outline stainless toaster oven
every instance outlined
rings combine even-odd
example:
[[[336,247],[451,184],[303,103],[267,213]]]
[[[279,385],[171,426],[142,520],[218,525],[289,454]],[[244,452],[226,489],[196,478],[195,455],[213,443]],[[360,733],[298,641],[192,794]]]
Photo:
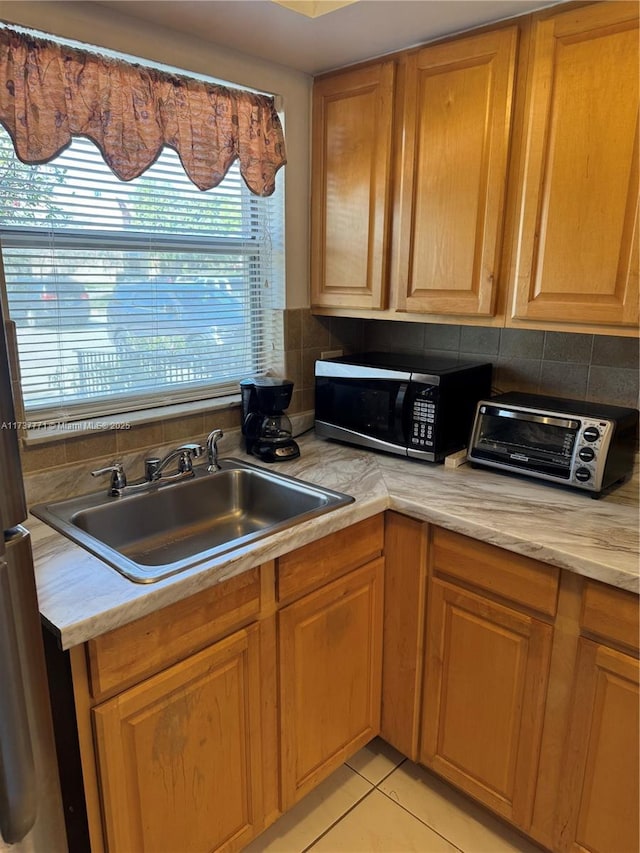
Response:
[[[467,457],[471,463],[530,476],[589,491],[595,496],[632,473],[638,438],[638,410],[602,404],[514,392],[478,401]]]

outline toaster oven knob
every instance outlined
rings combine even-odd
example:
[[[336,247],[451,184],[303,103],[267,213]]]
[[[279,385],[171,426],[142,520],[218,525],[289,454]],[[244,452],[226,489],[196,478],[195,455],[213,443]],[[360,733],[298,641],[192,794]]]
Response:
[[[581,448],[578,453],[580,459],[585,462],[589,462],[593,460],[595,456],[595,451],[590,447],[586,446]]]
[[[600,432],[596,427],[590,426],[592,427],[587,427],[584,431],[583,436],[586,441],[593,442],[597,441],[600,437]]]
[[[583,467],[579,467],[575,472],[575,477],[578,481],[582,482],[586,482],[591,478],[591,473],[588,468]]]

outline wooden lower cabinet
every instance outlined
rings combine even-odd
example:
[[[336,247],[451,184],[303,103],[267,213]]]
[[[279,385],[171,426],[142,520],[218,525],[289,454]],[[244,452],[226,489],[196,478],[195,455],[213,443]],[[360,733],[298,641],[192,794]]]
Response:
[[[417,762],[420,730],[420,712],[422,689],[427,571],[428,525],[396,512],[388,511],[385,518],[385,570],[381,730],[382,738],[412,760]]]
[[[561,823],[560,850],[578,853],[636,853],[640,847],[638,805],[640,801],[639,778],[640,773],[638,733],[640,729],[639,707],[640,701],[639,685],[640,669],[638,659],[588,639],[580,639],[574,695],[574,704],[569,730],[567,772],[562,789],[567,819]]]
[[[426,641],[420,747],[420,761],[525,831],[531,826],[553,638],[553,625],[558,591],[559,569],[444,529],[433,527],[429,538]]]
[[[555,853],[637,853],[639,846],[639,597],[471,538],[390,512],[365,520],[79,646],[70,655],[85,807],[92,853],[238,851],[378,734]]]
[[[426,607],[424,670],[419,732],[419,761],[549,849],[561,853],[637,853],[639,848],[640,706],[638,647],[639,596],[598,583],[449,531],[432,526],[427,550],[428,580],[425,594],[415,607]]]
[[[108,851],[191,851],[236,850],[253,837],[262,815],[260,712],[260,680],[258,626],[247,627],[92,709],[103,797],[103,813]]]
[[[65,653],[52,654],[67,691],[72,688],[77,730],[72,735],[80,757],[65,792],[82,816],[74,833],[79,840],[71,849],[97,853],[207,853],[240,851],[298,799],[380,732],[384,519],[381,513],[119,627]],[[68,721],[68,692],[60,691],[60,707]]]
[[[640,688],[640,665],[638,658],[640,616],[637,596],[596,582],[586,581],[581,601],[580,634],[578,642],[566,744],[562,759],[564,771],[560,787],[557,826],[558,849],[564,853],[636,853],[640,847]]]
[[[378,734],[380,729],[383,558],[379,558],[300,598],[279,612],[280,685],[281,709],[281,778],[283,811],[301,798],[352,754]]]
[[[531,819],[544,708],[546,680],[551,650],[552,627],[542,621],[463,589],[435,580],[429,590],[428,631],[425,687],[423,704],[421,762],[522,828],[527,828]]]

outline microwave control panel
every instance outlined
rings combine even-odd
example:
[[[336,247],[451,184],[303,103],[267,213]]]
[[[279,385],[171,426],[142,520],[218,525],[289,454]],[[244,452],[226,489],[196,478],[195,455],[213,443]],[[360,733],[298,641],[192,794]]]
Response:
[[[434,440],[436,417],[437,396],[438,386],[422,386],[416,394],[412,402],[411,421],[409,440],[412,447],[419,449],[432,450],[434,446]]]

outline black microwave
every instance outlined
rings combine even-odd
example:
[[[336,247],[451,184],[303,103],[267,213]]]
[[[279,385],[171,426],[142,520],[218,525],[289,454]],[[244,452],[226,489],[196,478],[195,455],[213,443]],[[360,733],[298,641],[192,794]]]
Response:
[[[473,464],[528,476],[588,491],[597,496],[604,490],[627,478],[633,470],[638,438],[638,409],[517,392],[510,392],[479,402],[468,452],[468,460]]]
[[[350,356],[315,361],[315,429],[318,436],[385,452],[431,462],[441,461],[448,455],[467,446],[477,402],[490,393],[492,370],[491,363],[473,363],[453,357],[435,357],[394,353],[371,352]]]

